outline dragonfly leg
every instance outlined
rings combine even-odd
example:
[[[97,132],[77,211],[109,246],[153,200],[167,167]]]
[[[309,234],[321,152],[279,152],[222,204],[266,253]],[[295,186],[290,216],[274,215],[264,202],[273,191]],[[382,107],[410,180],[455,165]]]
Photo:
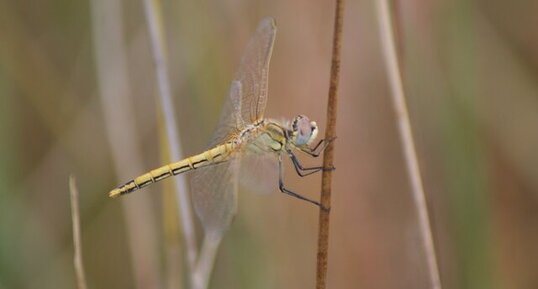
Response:
[[[299,176],[304,177],[323,170],[324,171],[331,171],[335,169],[334,167],[329,168],[325,168],[321,166],[311,167],[303,167],[295,155],[291,150],[287,150],[288,154],[288,155],[292,161],[293,164],[296,171]]]
[[[333,138],[325,139],[321,139],[313,148],[306,146],[307,147],[298,148],[302,151],[308,154],[313,157],[319,157],[319,156],[323,150],[324,151],[330,142],[334,141],[337,138],[335,137],[331,137]],[[318,151],[318,148],[322,148],[320,149]]]
[[[282,159],[279,155],[279,188],[281,192],[291,196],[311,203],[319,207],[324,210],[328,210],[329,209],[324,207],[318,202],[313,200],[296,193],[285,188],[283,181]]]

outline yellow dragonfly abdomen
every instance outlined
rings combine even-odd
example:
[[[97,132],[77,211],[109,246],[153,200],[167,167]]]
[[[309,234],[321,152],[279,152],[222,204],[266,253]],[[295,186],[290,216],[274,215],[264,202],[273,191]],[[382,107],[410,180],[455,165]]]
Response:
[[[109,192],[109,196],[114,198],[124,194],[130,193],[151,184],[167,178],[176,175],[203,167],[220,163],[226,161],[230,158],[232,153],[236,148],[236,144],[233,142],[227,142],[197,155],[192,156],[177,162],[166,165],[150,171],[133,179]]]

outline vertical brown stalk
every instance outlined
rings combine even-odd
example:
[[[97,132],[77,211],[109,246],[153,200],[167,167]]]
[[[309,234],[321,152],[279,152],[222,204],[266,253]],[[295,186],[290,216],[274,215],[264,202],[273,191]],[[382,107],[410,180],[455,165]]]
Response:
[[[125,180],[144,170],[143,157],[138,128],[136,126],[134,107],[131,97],[132,93],[128,70],[128,57],[123,18],[123,2],[118,0],[95,0],[90,1],[95,62],[96,81],[104,119],[107,137],[110,146],[112,161],[118,179]],[[121,201],[124,215],[128,243],[125,247],[130,251],[134,282],[133,288],[139,289],[146,288],[161,288],[161,280],[159,268],[158,232],[156,228],[154,209],[151,205],[149,194],[139,194]]]
[[[432,289],[441,289],[440,275],[439,271],[428,213],[425,195],[412,132],[403,86],[402,77],[398,61],[389,4],[387,0],[376,0],[377,6],[380,36],[387,71],[391,90],[391,94],[401,141],[414,201],[417,212],[420,231],[425,251],[426,258],[430,279]]]
[[[71,207],[73,232],[74,254],[74,265],[77,284],[77,289],[88,289],[86,282],[85,273],[83,264],[82,249],[80,231],[80,223],[79,202],[78,198],[79,194],[77,189],[75,176],[71,175],[69,179],[69,186],[71,202]]]
[[[333,37],[333,45],[331,67],[330,82],[327,111],[327,118],[325,139],[329,140],[334,138],[336,134],[337,98],[340,69],[340,54],[341,48],[344,5],[344,0],[336,0],[336,6]],[[322,289],[326,288],[327,265],[328,255],[330,208],[331,206],[331,193],[332,171],[323,171],[322,178],[321,198],[320,202],[322,206],[319,213],[319,222],[318,243],[316,285],[316,289]],[[324,153],[323,166],[327,168],[333,167],[334,147],[334,142],[330,142]]]
[[[143,3],[150,40],[151,48],[158,87],[158,98],[164,121],[169,148],[170,160],[174,161],[183,159],[180,137],[176,120],[171,88],[168,72],[166,46],[164,35],[163,19],[161,1],[153,0],[144,0]],[[187,264],[190,276],[192,277],[198,253],[194,225],[193,213],[192,213],[190,196],[187,190],[186,179],[184,175],[179,175],[173,178],[176,190],[177,200],[177,205],[179,210],[181,225],[185,247],[187,260]]]

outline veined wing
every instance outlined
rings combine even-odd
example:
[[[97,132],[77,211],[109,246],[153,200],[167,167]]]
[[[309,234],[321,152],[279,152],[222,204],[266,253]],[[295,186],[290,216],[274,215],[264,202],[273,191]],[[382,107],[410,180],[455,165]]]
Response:
[[[276,33],[276,26],[273,18],[267,17],[261,21],[255,33],[250,40],[243,55],[239,68],[231,85],[229,95],[223,106],[218,125],[210,142],[210,147],[223,142],[231,135],[238,132],[248,124],[262,118],[264,113],[267,101],[268,83],[268,72],[270,59]]]
[[[235,80],[240,82],[242,87],[241,106],[241,115],[246,122],[253,123],[263,117],[267,101],[269,65],[276,33],[276,25],[274,19],[270,17],[266,17],[260,23],[255,33],[250,40],[241,60],[240,66],[235,78]]]
[[[224,162],[192,171],[191,183],[192,197],[195,210],[203,226],[206,236],[215,238],[219,238],[229,226],[237,210],[237,194],[238,186],[239,156],[238,152],[232,152],[229,156],[229,160]],[[241,83],[237,81],[233,81],[230,90],[230,95],[223,108],[217,128],[210,143],[210,148],[217,145],[236,135],[245,125],[240,114]]]
[[[233,81],[231,85],[228,99],[225,102],[220,117],[219,122],[215,130],[209,143],[209,148],[213,147],[225,141],[235,134],[240,132],[244,128],[246,124],[241,115],[241,102],[242,86],[239,81]]]
[[[275,153],[261,152],[256,153],[251,151],[246,151],[241,154],[239,183],[242,189],[251,192],[264,194],[274,192],[278,190],[278,157]]]
[[[219,238],[229,226],[236,213],[237,209],[238,173],[239,159],[231,159],[231,160],[211,166],[192,172],[191,185],[193,192],[193,203],[196,211],[205,231],[206,237]]]
[[[229,226],[237,210],[238,171],[239,167],[238,152],[231,154],[228,161],[211,166],[205,167],[192,172],[191,183],[192,197],[195,210],[203,226],[206,236],[218,239]],[[225,103],[221,113],[219,123],[208,146],[212,147],[217,145],[236,135],[245,125],[240,113],[241,109],[241,83],[237,81],[233,81],[230,88],[229,98]]]
[[[233,137],[248,124],[262,118],[267,103],[268,70],[276,29],[274,20],[268,17],[262,20],[253,36],[249,42],[242,58],[240,66],[235,78],[231,85],[228,99],[226,100],[216,129],[210,143],[210,148]],[[208,235],[218,236],[228,228],[237,210],[237,197],[239,168],[241,155],[237,152],[232,154],[231,159],[226,162],[207,167],[194,171],[191,180],[191,185],[193,192],[193,202],[197,213]]]

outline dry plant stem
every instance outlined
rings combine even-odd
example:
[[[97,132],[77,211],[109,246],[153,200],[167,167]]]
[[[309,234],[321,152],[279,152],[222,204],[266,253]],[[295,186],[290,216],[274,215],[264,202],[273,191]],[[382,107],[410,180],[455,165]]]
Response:
[[[337,99],[340,69],[340,55],[342,39],[344,0],[336,0],[336,7],[334,25],[332,58],[331,65],[330,82],[327,111],[327,118],[325,139],[333,139],[336,135]],[[320,209],[319,214],[319,222],[318,245],[317,262],[316,289],[322,289],[326,288],[326,283],[329,240],[329,229],[331,198],[331,184],[333,171],[328,170],[322,172],[322,183],[320,204],[325,208],[330,210]],[[324,152],[323,167],[333,167],[334,147],[334,142],[331,142]]]
[[[126,46],[123,39],[124,35],[122,24],[122,9],[121,2],[117,0],[94,0],[90,2],[97,78],[100,99],[104,117],[107,136],[110,145],[115,171],[119,179],[126,180],[144,170],[142,163],[140,146],[134,119],[135,114],[132,105],[130,87],[127,74]],[[135,288],[161,288],[158,256],[157,233],[149,194],[137,194],[121,200],[128,237],[128,247],[132,257],[131,265],[133,269]]]
[[[160,102],[163,113],[170,151],[171,160],[178,160],[182,159],[181,146],[180,138],[178,132],[171,92],[166,59],[165,44],[163,36],[164,32],[162,27],[162,14],[157,0],[143,0],[145,12],[151,43],[151,49],[153,56],[158,84]],[[190,198],[188,192],[184,175],[179,175],[174,178],[176,189],[179,212],[181,221],[189,271],[192,276],[197,256],[197,248],[194,229],[194,224]]]
[[[199,260],[196,265],[196,267],[193,276],[193,284],[192,289],[204,289],[208,288],[210,278],[216,256],[217,255],[219,246],[222,239],[220,238],[215,239],[205,236],[200,253]]]
[[[429,220],[424,191],[419,167],[409,118],[405,99],[400,71],[398,63],[390,14],[388,0],[378,0],[377,3],[378,17],[383,51],[392,92],[393,103],[396,114],[401,141],[407,167],[408,175],[412,188],[415,206],[418,212],[420,231],[425,249],[429,274],[431,281],[431,288],[436,289],[441,289],[440,278]]]
[[[79,193],[76,184],[76,179],[72,174],[69,179],[69,186],[71,203],[71,207],[73,231],[74,253],[74,265],[78,289],[87,289],[84,267],[83,262],[82,249],[80,233],[80,223],[79,202],[78,197]]]

